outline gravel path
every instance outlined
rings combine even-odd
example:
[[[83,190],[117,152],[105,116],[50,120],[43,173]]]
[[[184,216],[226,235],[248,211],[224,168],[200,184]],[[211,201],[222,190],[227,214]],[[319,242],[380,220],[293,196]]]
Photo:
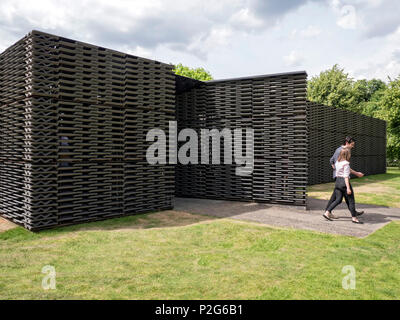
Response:
[[[365,224],[359,225],[351,223],[351,216],[344,202],[333,212],[339,219],[332,221],[325,220],[322,216],[323,211],[327,201],[309,198],[307,202],[307,210],[303,207],[286,206],[263,204],[244,202],[198,199],[188,198],[175,198],[175,203],[174,210],[185,211],[191,213],[203,214],[210,215],[222,218],[229,218],[262,223],[268,225],[282,227],[311,230],[328,233],[360,237],[365,237],[382,227],[391,221],[400,219],[400,208],[392,208],[369,205],[357,205],[357,210],[364,210],[365,214],[358,219]]]

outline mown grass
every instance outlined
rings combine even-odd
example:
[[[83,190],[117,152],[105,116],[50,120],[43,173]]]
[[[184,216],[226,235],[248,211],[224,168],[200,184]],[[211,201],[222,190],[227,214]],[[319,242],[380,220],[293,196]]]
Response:
[[[373,175],[360,178],[352,179],[351,182],[354,189],[357,204],[358,203],[370,204],[400,208],[400,168],[393,167],[389,167],[386,174]],[[308,196],[319,199],[328,200],[330,197],[334,188],[334,183],[328,183],[311,186],[308,189]]]
[[[398,299],[400,295],[400,247],[399,243],[400,223],[393,222],[368,237],[363,239],[290,229],[271,228],[263,225],[227,219],[214,219],[210,217],[185,214],[183,224],[177,213],[168,219],[160,213],[129,217],[35,233],[29,232],[19,227],[0,234],[0,299],[322,299]],[[56,290],[42,290],[41,283],[44,276],[41,272],[44,265],[53,265],[56,270]],[[342,288],[342,268],[347,265],[355,266],[356,273],[356,290],[346,290]]]

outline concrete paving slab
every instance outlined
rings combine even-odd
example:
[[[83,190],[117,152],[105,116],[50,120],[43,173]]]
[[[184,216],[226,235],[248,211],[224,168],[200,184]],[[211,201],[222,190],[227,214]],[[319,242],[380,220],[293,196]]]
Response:
[[[337,207],[334,213],[339,219],[332,221],[328,221],[322,217],[327,201],[310,198],[307,201],[307,211],[302,207],[262,204],[250,202],[241,202],[203,199],[185,198],[175,198],[174,205],[174,210],[185,211],[191,213],[210,215],[221,218],[230,218],[261,223],[272,226],[292,228],[317,231],[327,233],[360,237],[365,237],[382,227],[393,220],[400,220],[400,208],[392,208],[369,205],[358,205],[356,210],[363,210],[366,212],[358,220],[365,222],[361,226],[351,222],[351,215],[344,203]]]

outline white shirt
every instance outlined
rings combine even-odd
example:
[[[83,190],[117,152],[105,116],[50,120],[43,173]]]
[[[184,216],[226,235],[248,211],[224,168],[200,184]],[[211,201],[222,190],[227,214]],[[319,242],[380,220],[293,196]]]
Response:
[[[336,161],[335,163],[336,173],[336,177],[350,178],[350,164],[348,161],[344,160],[342,161]]]

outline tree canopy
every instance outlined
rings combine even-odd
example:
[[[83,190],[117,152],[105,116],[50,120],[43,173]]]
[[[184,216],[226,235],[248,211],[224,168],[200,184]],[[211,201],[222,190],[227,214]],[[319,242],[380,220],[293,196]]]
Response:
[[[390,81],[386,90],[383,92],[381,97],[378,102],[377,110],[375,111],[375,115],[382,119],[387,120],[387,154],[390,159],[400,159],[400,77]]]
[[[390,160],[400,160],[400,77],[394,80],[389,79],[388,84],[379,79],[363,79],[355,81],[342,69],[336,64],[331,68],[322,72],[317,76],[312,77],[308,82],[308,89],[307,96],[309,100],[330,106],[333,106],[361,113],[370,116],[376,117],[387,121],[387,155]]]
[[[340,69],[338,65],[334,65],[332,68],[322,72],[318,76],[314,76],[311,80],[308,81],[308,90],[307,94],[309,100],[330,106],[334,106],[345,109],[354,110],[356,97],[353,94],[353,81],[343,69]]]
[[[203,68],[199,67],[200,68],[192,68],[185,66],[180,63],[176,65],[175,66],[174,70],[175,74],[187,77],[198,80],[204,81],[213,80],[212,74]]]

